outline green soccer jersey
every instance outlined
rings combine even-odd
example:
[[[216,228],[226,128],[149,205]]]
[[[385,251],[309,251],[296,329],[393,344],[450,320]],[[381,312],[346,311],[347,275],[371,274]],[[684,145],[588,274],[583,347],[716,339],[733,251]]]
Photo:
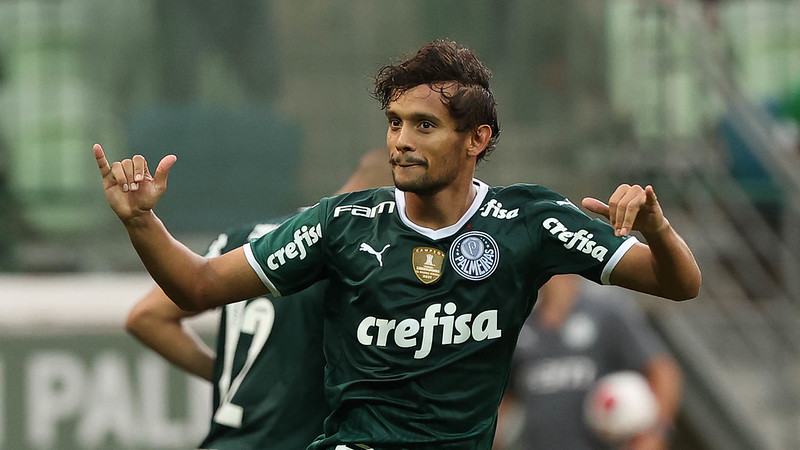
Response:
[[[415,225],[406,217],[404,193],[394,188],[381,188],[327,198],[281,225],[270,234],[243,246],[252,267],[274,295],[289,294],[325,278],[330,282],[325,301],[325,389],[333,411],[325,423],[325,433],[309,449],[330,449],[341,443],[362,444],[377,449],[424,448],[447,449],[490,449],[495,429],[497,410],[509,372],[510,362],[520,328],[533,307],[538,289],[554,274],[577,273],[597,282],[607,283],[614,266],[636,240],[615,237],[610,225],[590,218],[563,197],[541,186],[520,184],[507,187],[490,187],[475,179],[478,193],[470,208],[456,224],[436,231]]]
[[[214,387],[213,415],[209,431],[200,448],[227,450],[273,449],[302,450],[322,432],[322,424],[329,411],[325,400],[323,387],[324,359],[322,346],[323,302],[325,283],[319,283],[294,295],[277,298],[262,297],[227,305],[222,310],[217,340],[217,356],[213,373]],[[239,247],[249,240],[261,236],[278,225],[267,223],[234,228],[219,236],[209,247],[208,256],[214,256]]]

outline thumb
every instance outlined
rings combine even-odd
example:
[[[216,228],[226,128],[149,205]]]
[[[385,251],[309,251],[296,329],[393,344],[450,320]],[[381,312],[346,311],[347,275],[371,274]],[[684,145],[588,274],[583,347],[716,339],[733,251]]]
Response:
[[[609,206],[603,202],[597,199],[589,197],[587,197],[582,200],[582,206],[590,211],[600,215],[604,217],[608,217],[609,211]]]
[[[653,187],[651,186],[653,185],[647,185],[645,189],[646,198],[645,202],[649,205],[654,205],[658,204],[658,200]]]
[[[171,168],[175,163],[177,161],[177,157],[174,155],[167,155],[160,161],[156,169],[154,180],[155,185],[158,190],[163,192],[167,186],[167,180],[169,172]]]

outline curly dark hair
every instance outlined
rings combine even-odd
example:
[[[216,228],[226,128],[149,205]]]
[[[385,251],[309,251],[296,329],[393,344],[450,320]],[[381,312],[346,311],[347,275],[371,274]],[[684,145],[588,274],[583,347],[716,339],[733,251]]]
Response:
[[[380,69],[374,79],[374,88],[371,95],[382,104],[380,108],[384,109],[406,91],[420,85],[425,84],[441,94],[444,103],[457,125],[457,131],[464,131],[474,129],[485,123],[491,127],[492,135],[486,148],[478,157],[478,161],[487,157],[494,149],[499,138],[500,131],[496,110],[496,102],[489,86],[491,72],[477,58],[471,50],[450,40],[438,39],[421,47],[415,55],[395,64],[385,66]],[[456,91],[451,93],[445,90],[454,82],[457,87]]]

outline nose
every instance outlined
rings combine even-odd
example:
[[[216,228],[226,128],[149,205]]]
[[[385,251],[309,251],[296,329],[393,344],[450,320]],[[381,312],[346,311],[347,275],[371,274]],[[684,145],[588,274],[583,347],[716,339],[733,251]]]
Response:
[[[411,135],[413,130],[412,130],[407,127],[403,126],[396,130],[390,130],[388,136],[390,149],[393,147],[397,150],[404,153],[413,150],[413,140]]]

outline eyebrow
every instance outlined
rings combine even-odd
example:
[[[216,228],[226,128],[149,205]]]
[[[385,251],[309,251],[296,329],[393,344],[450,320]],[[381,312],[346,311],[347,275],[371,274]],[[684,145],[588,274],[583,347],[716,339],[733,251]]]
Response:
[[[443,123],[442,119],[435,115],[426,113],[418,112],[413,112],[408,115],[408,119],[415,122],[428,121],[438,124]],[[384,111],[387,118],[399,117],[400,115],[388,108]]]

